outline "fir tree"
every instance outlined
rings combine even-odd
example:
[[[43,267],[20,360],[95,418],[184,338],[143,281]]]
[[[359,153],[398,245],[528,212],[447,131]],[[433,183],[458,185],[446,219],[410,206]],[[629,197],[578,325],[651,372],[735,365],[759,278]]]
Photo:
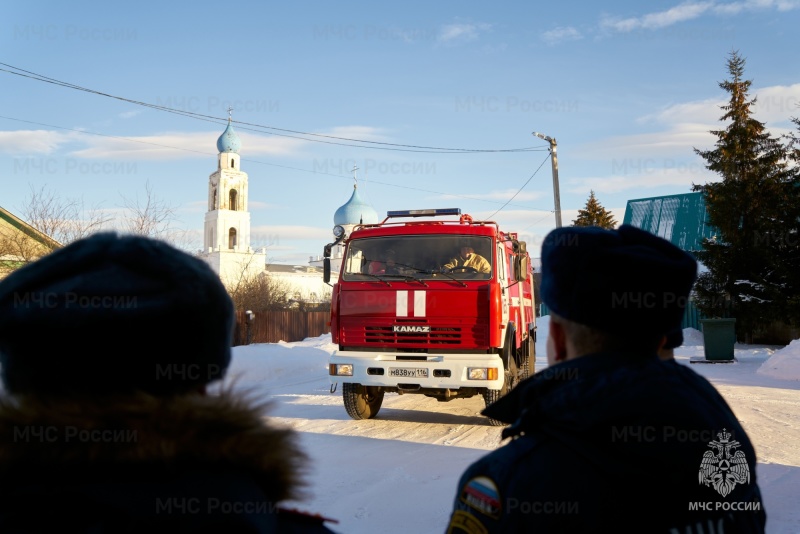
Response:
[[[730,96],[728,103],[720,108],[725,112],[719,120],[727,122],[726,129],[710,131],[717,139],[713,150],[695,150],[706,162],[706,167],[721,176],[722,181],[693,186],[693,190],[702,192],[706,203],[709,224],[718,230],[716,237],[705,241],[698,257],[708,270],[699,275],[694,294],[700,311],[708,317],[733,315],[737,320],[737,331],[748,343],[757,331],[779,319],[788,317],[791,307],[797,305],[797,296],[800,289],[792,280],[797,277],[791,272],[800,268],[796,254],[797,242],[787,232],[797,227],[796,212],[798,196],[792,185],[792,172],[786,162],[789,154],[786,146],[768,133],[764,124],[753,118],[751,109],[756,100],[748,95],[752,81],[744,79],[745,59],[733,51],[727,62],[730,79],[719,84]]]
[[[578,216],[573,222],[573,226],[595,226],[607,229],[612,229],[617,226],[617,222],[614,218],[612,213],[606,210],[599,202],[596,198],[594,191],[590,191],[590,196],[586,203],[585,208],[578,211]]]

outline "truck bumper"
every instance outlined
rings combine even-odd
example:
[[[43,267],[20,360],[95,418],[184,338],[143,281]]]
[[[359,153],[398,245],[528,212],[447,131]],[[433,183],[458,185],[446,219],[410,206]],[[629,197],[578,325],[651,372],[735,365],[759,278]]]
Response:
[[[410,389],[414,387],[438,389],[483,388],[499,390],[503,387],[505,373],[502,361],[499,355],[482,354],[448,354],[444,355],[379,352],[335,351],[329,359],[329,377],[332,384],[345,383],[356,383],[369,386],[380,386],[390,388]],[[479,369],[496,369],[496,379],[488,380],[469,379],[470,368]],[[352,365],[352,376],[334,374],[337,365]],[[417,356],[426,360],[405,360],[411,356]],[[427,370],[427,376],[422,376],[421,368]]]

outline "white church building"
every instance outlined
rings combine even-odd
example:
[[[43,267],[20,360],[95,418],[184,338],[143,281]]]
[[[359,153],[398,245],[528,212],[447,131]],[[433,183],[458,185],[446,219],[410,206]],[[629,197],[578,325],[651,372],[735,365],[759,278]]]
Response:
[[[329,298],[330,287],[323,282],[322,259],[312,257],[307,265],[266,264],[266,249],[254,250],[250,245],[250,214],[248,208],[248,174],[242,170],[240,156],[241,140],[234,130],[229,117],[228,125],[217,141],[218,158],[216,171],[210,174],[208,181],[208,208],[204,220],[204,248],[198,253],[219,275],[224,284],[229,287],[244,279],[267,275],[286,285],[289,290],[290,301],[314,303]],[[378,216],[374,209],[360,198],[356,185],[349,200],[335,211],[333,225],[343,225],[348,233],[359,223],[379,223]],[[343,247],[339,245],[332,250],[332,272],[337,273],[342,261]],[[320,243],[321,250],[325,243]]]

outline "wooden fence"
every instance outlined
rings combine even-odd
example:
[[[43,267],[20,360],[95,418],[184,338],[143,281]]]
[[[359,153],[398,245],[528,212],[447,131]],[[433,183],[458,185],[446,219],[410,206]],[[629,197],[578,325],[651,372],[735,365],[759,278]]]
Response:
[[[280,310],[256,313],[254,318],[248,322],[245,312],[241,311],[236,313],[237,322],[234,334],[233,346],[244,345],[250,343],[268,343],[300,341],[309,337],[317,337],[330,331],[330,311],[302,311]]]

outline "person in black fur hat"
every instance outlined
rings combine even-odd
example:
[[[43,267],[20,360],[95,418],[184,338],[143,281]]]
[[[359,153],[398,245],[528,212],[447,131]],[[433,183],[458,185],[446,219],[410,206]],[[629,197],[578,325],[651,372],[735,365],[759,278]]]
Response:
[[[564,227],[550,232],[542,245],[542,299],[551,311],[547,344],[548,367],[527,379],[482,412],[486,416],[509,424],[501,435],[511,440],[469,466],[460,479],[447,532],[615,532],[682,533],[715,532],[764,533],[766,518],[756,477],[756,455],[750,440],[731,409],[711,384],[686,366],[658,359],[669,333],[678,329],[697,271],[695,259],[665,240],[627,224],[615,230],[586,227]]]
[[[294,432],[264,423],[264,404],[227,390],[207,395],[205,386],[224,377],[230,362],[234,315],[233,304],[217,274],[204,262],[158,240],[104,232],[75,242],[17,271],[0,282],[0,363],[5,394],[0,398],[0,532],[26,533],[59,531],[105,533],[160,531],[183,532],[330,532],[324,518],[282,508],[277,503],[302,497],[302,473],[308,457],[298,448]]]

